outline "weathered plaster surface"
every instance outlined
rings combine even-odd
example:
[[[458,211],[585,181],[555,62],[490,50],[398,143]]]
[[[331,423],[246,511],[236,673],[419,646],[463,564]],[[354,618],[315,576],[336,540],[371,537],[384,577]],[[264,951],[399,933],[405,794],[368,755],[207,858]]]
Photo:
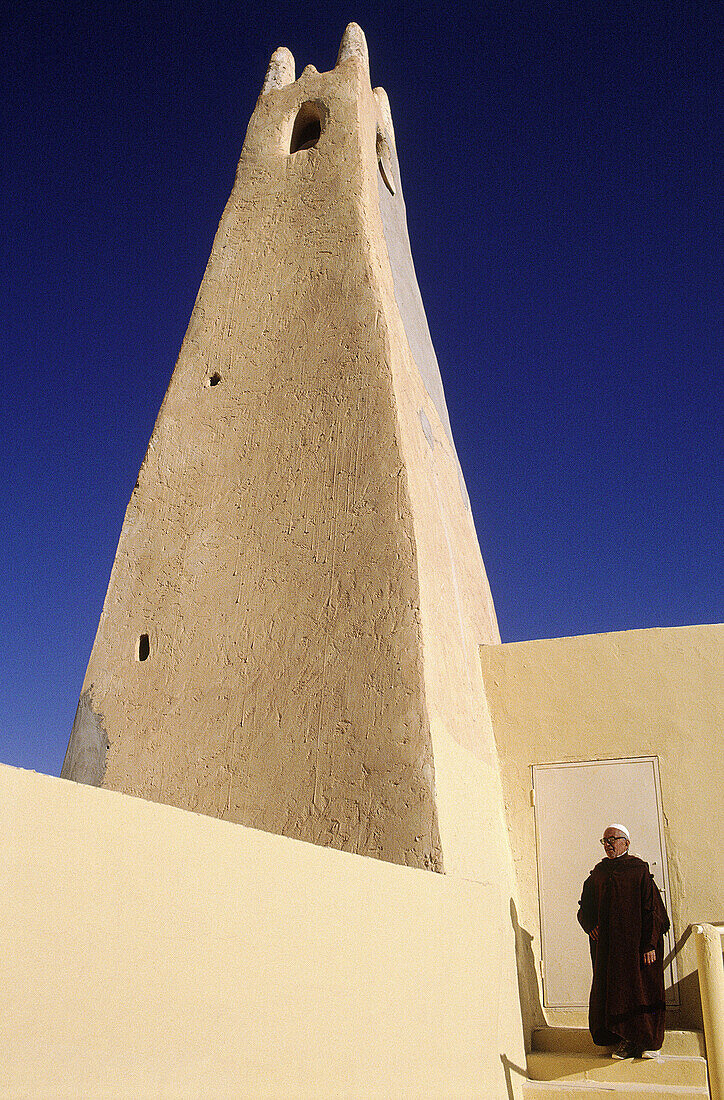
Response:
[[[374,275],[375,255],[367,231],[369,179],[374,177],[376,108],[365,66],[354,53],[329,74],[307,69],[300,79],[260,96],[185,340],[128,510],[84,687],[90,689],[110,740],[104,786],[331,846],[440,871],[442,864],[434,792],[434,769],[425,701],[416,555],[405,462],[400,452],[386,329]],[[291,129],[301,103],[319,104],[323,130],[318,145],[289,156]],[[136,659],[140,634],[151,637],[148,660]]]
[[[185,340],[127,514],[86,681],[110,738],[104,786],[311,841],[398,862],[491,880],[507,912],[512,884],[494,745],[476,647],[499,639],[492,602],[450,432],[438,369],[412,264],[389,110],[383,90],[373,92],[359,39],[348,43],[334,72],[321,74],[309,66],[295,83],[291,57],[278,50],[247,132],[234,189],[224,212]],[[288,154],[295,118],[301,105],[318,113],[322,132],[316,147]],[[396,186],[392,195],[378,170],[381,138]],[[149,633],[150,656],[137,661],[138,637]]]

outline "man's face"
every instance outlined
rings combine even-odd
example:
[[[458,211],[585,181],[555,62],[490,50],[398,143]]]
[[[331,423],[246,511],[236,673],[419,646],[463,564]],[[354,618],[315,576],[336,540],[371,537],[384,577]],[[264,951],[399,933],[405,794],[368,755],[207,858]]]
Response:
[[[616,858],[628,850],[629,844],[629,840],[615,828],[607,828],[604,832],[602,843],[603,843],[605,853],[608,858]]]

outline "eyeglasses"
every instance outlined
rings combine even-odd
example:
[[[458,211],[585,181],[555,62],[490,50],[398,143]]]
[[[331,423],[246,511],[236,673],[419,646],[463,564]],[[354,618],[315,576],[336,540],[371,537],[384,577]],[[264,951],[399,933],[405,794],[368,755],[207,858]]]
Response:
[[[617,840],[628,840],[628,838],[624,836],[614,836],[616,837],[602,838],[599,842],[605,847],[614,845]]]

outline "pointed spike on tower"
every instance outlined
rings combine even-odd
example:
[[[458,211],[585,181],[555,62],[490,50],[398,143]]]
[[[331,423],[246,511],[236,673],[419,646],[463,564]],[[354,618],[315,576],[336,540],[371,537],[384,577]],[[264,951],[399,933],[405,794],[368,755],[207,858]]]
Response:
[[[377,102],[383,131],[392,148],[396,148],[395,136],[390,105],[388,96],[384,88],[380,86],[372,90]]]
[[[272,55],[267,70],[262,89],[262,95],[295,82],[295,60],[290,50],[283,46],[277,48]]]
[[[349,22],[343,34],[340,45],[335,68],[352,58],[358,61],[369,74],[369,57],[366,39],[361,27],[356,22]]]
[[[376,88],[373,92],[377,106],[378,115],[376,149],[379,170],[386,185],[392,195],[396,194],[396,187],[392,162],[395,145],[391,114],[388,97],[383,88]]]

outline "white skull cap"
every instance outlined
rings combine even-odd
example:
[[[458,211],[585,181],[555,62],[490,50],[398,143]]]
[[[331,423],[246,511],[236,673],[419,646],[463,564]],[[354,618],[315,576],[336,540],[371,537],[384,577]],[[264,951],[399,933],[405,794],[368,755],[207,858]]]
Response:
[[[619,823],[612,823],[606,828],[611,829],[615,829],[624,834],[626,838],[630,841],[630,834],[627,828],[623,825]]]

